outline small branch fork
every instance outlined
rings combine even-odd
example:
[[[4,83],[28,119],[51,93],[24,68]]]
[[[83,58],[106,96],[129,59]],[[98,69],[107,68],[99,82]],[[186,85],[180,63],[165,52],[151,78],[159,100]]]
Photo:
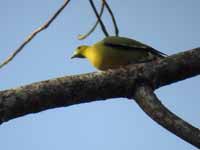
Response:
[[[89,0],[91,6],[97,18],[97,22],[99,22],[101,26],[101,28],[104,34],[107,37],[109,36],[108,32],[107,31],[106,27],[105,26],[102,20],[101,19],[100,15],[98,14],[97,10],[94,4],[93,0]],[[103,3],[102,5],[104,5]],[[104,3],[104,2],[103,2]]]
[[[100,13],[98,14],[97,10],[94,4],[93,0],[89,0],[90,3],[95,14],[97,18],[97,20],[93,27],[85,34],[83,35],[79,35],[78,38],[80,40],[82,40],[86,38],[93,32],[94,32],[94,31],[99,23],[100,23],[102,31],[107,38],[109,35],[105,26],[102,20],[101,19],[104,9],[104,6],[106,6],[106,8],[108,11],[110,15],[114,26],[115,32],[115,36],[119,36],[119,31],[116,20],[112,11],[106,0],[102,0],[102,3]]]
[[[84,40],[85,39],[90,35],[91,35],[92,31],[93,33],[99,23],[99,20],[100,18],[101,20],[102,15],[104,11],[104,7],[105,5],[104,1],[102,1],[101,8],[99,15],[99,19],[98,19],[98,17],[96,22],[93,26],[86,34],[82,35],[82,34],[78,36],[79,41],[80,40]]]
[[[143,86],[138,86],[134,92],[135,92],[134,97],[135,100],[140,107],[146,114],[159,124],[171,132],[186,141],[199,148],[200,148],[200,131],[199,129],[194,127],[174,114],[171,112],[162,104],[154,93],[151,87],[147,85],[141,85]]]

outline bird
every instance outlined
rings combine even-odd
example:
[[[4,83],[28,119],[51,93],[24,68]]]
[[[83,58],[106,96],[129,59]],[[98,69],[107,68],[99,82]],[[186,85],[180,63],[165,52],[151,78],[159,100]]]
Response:
[[[127,38],[128,37],[108,36],[110,37],[106,37],[102,40],[90,46],[86,45],[82,45],[77,47],[73,54],[71,58],[84,58],[88,59],[91,64],[96,68],[99,70],[106,71],[106,70],[119,68],[130,64],[135,64],[147,62],[159,59],[165,58],[167,55],[147,45],[133,39]]]

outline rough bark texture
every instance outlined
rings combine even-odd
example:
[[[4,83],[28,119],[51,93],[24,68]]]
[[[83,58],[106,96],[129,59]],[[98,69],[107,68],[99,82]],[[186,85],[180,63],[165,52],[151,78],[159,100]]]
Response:
[[[105,72],[97,72],[79,75],[62,77],[54,79],[31,84],[13,89],[6,90],[0,92],[0,124],[11,119],[31,113],[35,113],[44,110],[57,107],[62,107],[87,102],[119,97],[132,98],[135,90],[142,83],[151,86],[154,90],[160,87],[200,74],[200,47],[192,50],[174,55],[161,60],[156,61],[143,64],[133,65],[127,66],[127,67],[114,70],[110,70]],[[176,122],[173,117],[170,117],[172,124],[168,123],[169,124],[161,123],[155,119],[159,123],[166,128],[174,132],[174,131],[181,132],[185,130],[184,126],[179,126],[181,131],[177,131]],[[198,137],[196,146],[199,147],[199,130],[191,126],[190,131],[195,134],[194,137]],[[180,133],[174,133],[192,144],[194,143],[189,140],[184,136]],[[144,105],[140,105],[145,112],[149,110]],[[142,99],[137,98],[137,102],[141,101],[142,103],[146,102]],[[153,119],[153,114],[148,113]],[[160,112],[161,115],[164,112]]]
[[[190,141],[189,142],[197,147],[200,147],[200,133],[199,129],[192,126],[174,114],[167,109],[159,100],[153,92],[153,91],[150,86],[142,85],[136,88],[134,92],[135,92],[134,97],[139,106],[154,120],[162,126],[176,135],[180,137],[186,141]]]

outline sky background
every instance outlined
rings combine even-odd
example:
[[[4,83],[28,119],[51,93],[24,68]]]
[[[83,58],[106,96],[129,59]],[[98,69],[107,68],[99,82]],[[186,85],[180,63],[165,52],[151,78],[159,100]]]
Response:
[[[34,114],[28,115],[8,121],[0,126],[0,138],[2,150],[46,150],[67,150],[131,150],[136,149],[147,150],[159,149],[166,150],[171,149],[192,150],[197,149],[169,132],[150,119],[138,106],[134,101],[119,98],[121,99],[114,99],[53,109]],[[9,64],[0,71],[0,90],[12,88],[48,79],[69,75],[86,73],[96,71],[86,60],[71,60],[69,59],[75,48],[82,44],[92,44],[100,40],[104,37],[99,27],[90,37],[83,41],[77,41],[77,34],[85,33],[93,25],[96,19],[87,0],[72,0],[64,11],[48,29],[41,33],[25,47],[23,51]],[[136,0],[108,0],[115,15],[120,29],[120,35],[136,39],[149,45],[169,55],[200,46],[200,20],[199,16],[200,12],[200,1],[198,0]],[[31,32],[42,24],[63,4],[63,0],[50,1],[48,0],[34,0],[30,1],[24,0],[3,0],[0,6],[0,61],[2,62]],[[199,128],[200,126],[200,100],[199,102],[200,75],[159,89],[156,92],[162,103],[179,116]],[[113,33],[113,28],[109,17],[105,12],[104,20],[111,33]]]

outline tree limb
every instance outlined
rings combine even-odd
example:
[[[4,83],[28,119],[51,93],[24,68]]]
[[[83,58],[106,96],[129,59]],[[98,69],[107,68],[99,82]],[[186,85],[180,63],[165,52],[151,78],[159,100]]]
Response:
[[[143,98],[139,98],[142,89],[138,88],[142,82],[148,85],[150,85],[153,90],[163,86],[195,76],[200,74],[200,47],[195,49],[167,57],[164,59],[147,63],[135,65],[131,65],[126,67],[114,70],[110,70],[105,72],[97,72],[79,75],[69,76],[54,79],[31,84],[13,89],[6,90],[0,92],[0,123],[31,113],[35,113],[52,108],[68,106],[76,104],[83,103],[111,98],[118,98],[120,97],[131,98],[135,97],[138,103],[142,103],[141,107],[146,112],[153,116],[145,106],[149,106]],[[179,137],[198,147],[200,142],[200,130],[191,126],[183,120],[178,127],[182,132],[187,129],[183,127],[191,127],[190,130],[194,135],[192,136],[196,137],[195,141],[191,141],[192,138],[186,138],[185,131],[184,134],[178,134],[175,132]],[[168,124],[163,125],[165,121],[161,118],[155,119],[159,123],[166,128],[173,132],[178,130],[176,126],[171,126]],[[176,122],[176,118],[173,114],[169,113],[169,118],[171,122]],[[159,106],[156,101],[154,101],[155,105]],[[133,91],[137,91],[134,96]],[[139,95],[136,94],[138,90]],[[151,97],[155,97],[155,95],[151,96]]]
[[[192,126],[185,121],[180,118],[168,110],[159,100],[153,92],[153,91],[150,86],[144,85],[140,85],[142,86],[138,86],[134,92],[134,97],[139,106],[155,121],[162,126],[174,134],[186,141],[199,148],[200,146],[200,131],[199,129]]]

